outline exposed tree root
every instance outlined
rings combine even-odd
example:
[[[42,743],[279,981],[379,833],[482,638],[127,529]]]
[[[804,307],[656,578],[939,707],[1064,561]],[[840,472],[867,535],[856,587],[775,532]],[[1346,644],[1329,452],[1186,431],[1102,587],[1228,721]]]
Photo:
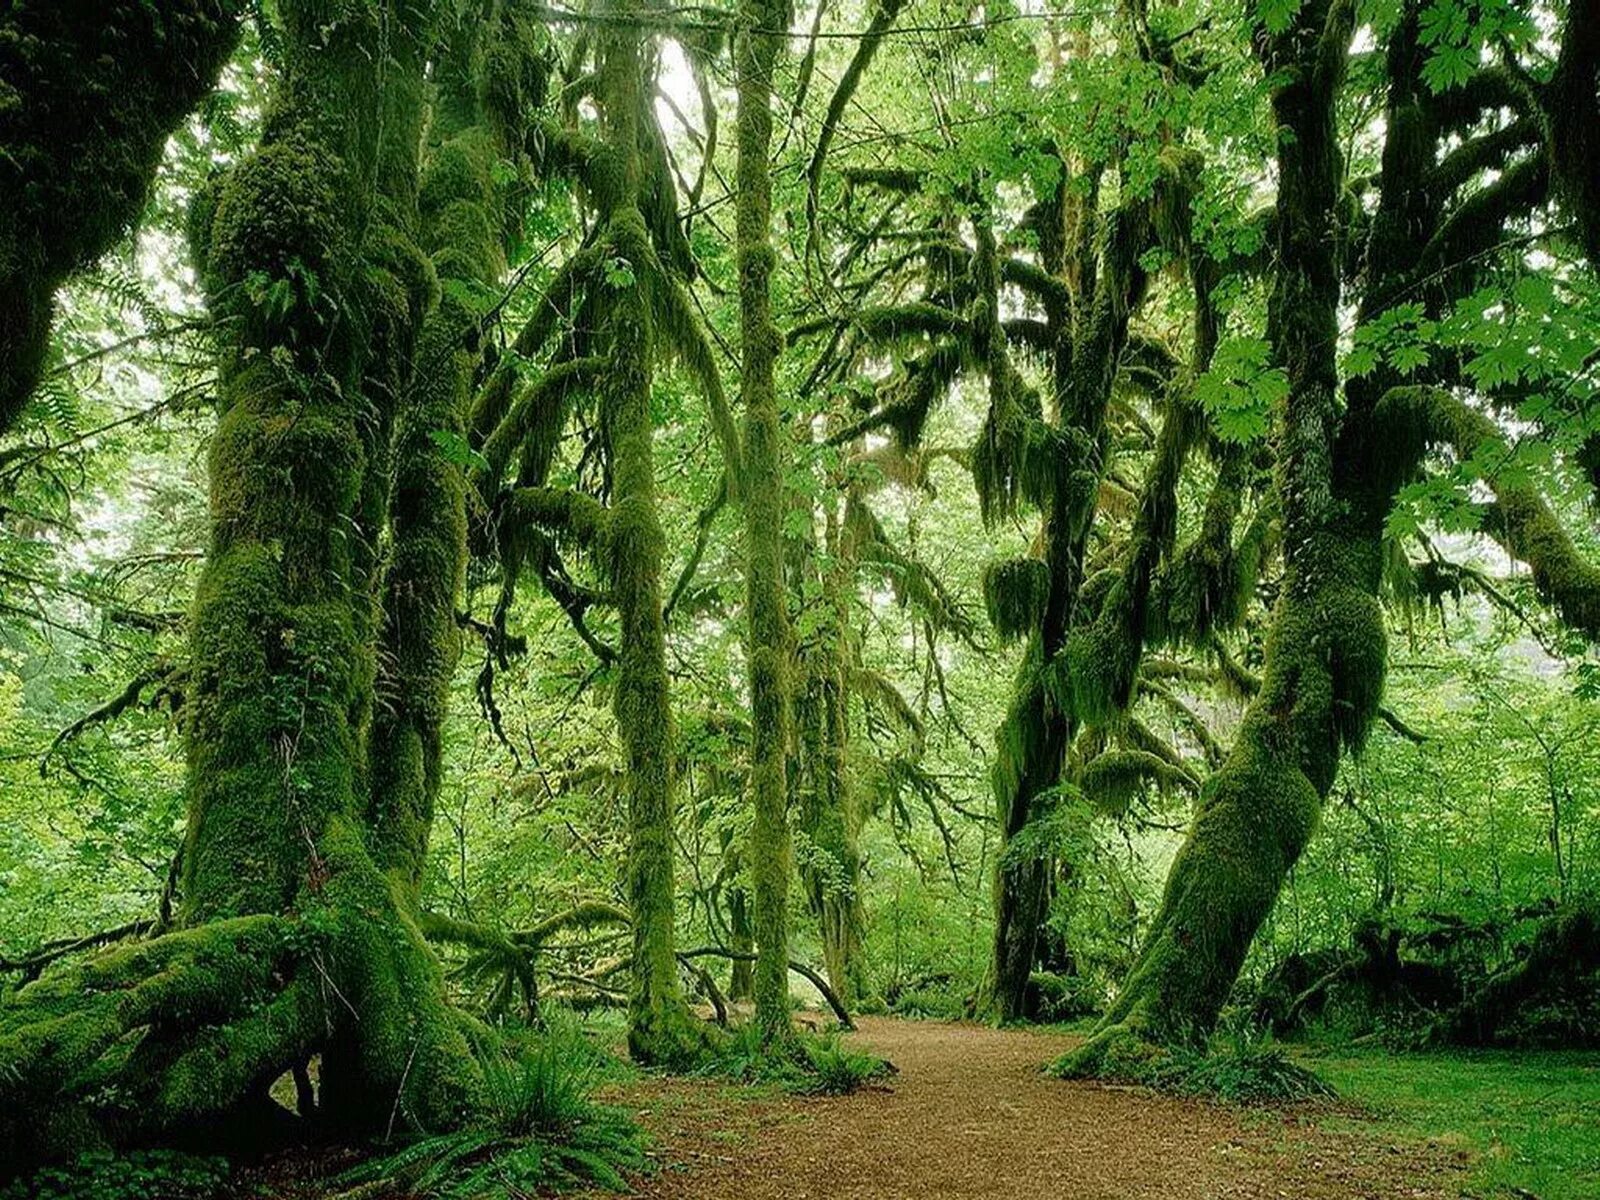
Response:
[[[451,1129],[471,1120],[481,1100],[479,1062],[495,1045],[493,1033],[446,1003],[437,965],[381,877],[365,859],[342,856],[336,829],[323,842],[332,873],[316,902],[294,917],[259,915],[215,921],[139,943],[114,947],[79,963],[59,965],[9,998],[0,1011],[0,1177],[91,1149],[203,1142],[211,1149],[256,1143],[302,1124],[269,1098],[273,1081],[322,1055],[321,1089],[311,1112],[323,1128],[344,1136]]]

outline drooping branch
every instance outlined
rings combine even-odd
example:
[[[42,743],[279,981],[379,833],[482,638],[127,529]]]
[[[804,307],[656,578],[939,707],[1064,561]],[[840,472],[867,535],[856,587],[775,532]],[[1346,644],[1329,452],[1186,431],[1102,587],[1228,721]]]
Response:
[[[1536,589],[1568,626],[1592,640],[1600,640],[1600,568],[1585,559],[1535,486],[1509,478],[1488,478],[1487,482],[1495,494],[1486,529],[1508,554],[1530,567]],[[1421,386],[1391,388],[1380,403],[1377,413],[1391,440],[1393,455],[1387,466],[1401,472],[1420,459],[1429,446],[1447,447],[1463,458],[1475,456],[1487,446],[1504,446],[1504,436],[1493,420],[1443,389]]]
[[[819,195],[825,163],[840,122],[885,36],[893,25],[909,0],[879,0],[876,9],[830,99],[806,172],[807,188],[806,213],[810,244],[814,249],[817,242],[817,220]]]

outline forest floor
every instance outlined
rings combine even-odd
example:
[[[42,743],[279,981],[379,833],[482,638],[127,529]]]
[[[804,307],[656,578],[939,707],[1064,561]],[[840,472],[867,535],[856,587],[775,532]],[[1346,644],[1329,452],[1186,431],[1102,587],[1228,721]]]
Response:
[[[889,1059],[899,1072],[884,1085],[836,1098],[788,1096],[766,1088],[720,1085],[704,1080],[647,1078],[624,1085],[610,1098],[631,1108],[653,1136],[658,1173],[639,1182],[639,1195],[666,1200],[929,1200],[1063,1196],[1081,1200],[1442,1200],[1467,1194],[1472,1156],[1462,1145],[1375,1136],[1370,1130],[1342,1128],[1338,1105],[1251,1111],[1156,1095],[1145,1090],[1060,1081],[1041,1074],[1040,1066],[1073,1044],[1064,1034],[864,1017],[851,1044]]]

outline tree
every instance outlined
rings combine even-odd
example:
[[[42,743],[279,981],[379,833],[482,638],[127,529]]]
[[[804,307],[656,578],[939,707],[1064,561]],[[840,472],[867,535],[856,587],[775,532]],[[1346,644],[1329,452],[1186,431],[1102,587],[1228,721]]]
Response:
[[[7,151],[0,165],[0,281],[0,434],[11,429],[42,377],[48,354],[56,291],[70,275],[91,265],[112,247],[140,217],[167,138],[213,86],[238,37],[242,3],[237,0],[119,0],[113,4],[81,3],[13,6],[0,19],[0,143]]]
[[[737,197],[737,248],[742,339],[741,390],[745,413],[741,482],[747,559],[747,647],[752,733],[750,756],[754,818],[748,854],[754,879],[755,998],[758,1023],[766,1040],[786,1039],[790,1030],[787,927],[788,883],[792,868],[789,842],[787,764],[790,746],[792,644],[788,626],[783,547],[786,505],[782,466],[784,458],[774,364],[781,342],[771,314],[771,276],[777,261],[771,245],[772,75],[790,17],[786,3],[749,0],[740,7],[740,37],[735,49],[739,86]]]
[[[262,144],[200,204],[195,246],[220,329],[223,357],[220,416],[210,455],[212,544],[191,617],[187,726],[188,804],[180,930],[153,941],[112,950],[23,990],[4,1011],[6,1141],[14,1160],[204,1128],[229,1139],[261,1135],[271,1082],[319,1052],[323,1056],[317,1115],[339,1128],[372,1129],[384,1122],[367,1098],[392,1095],[394,1118],[416,1128],[447,1128],[468,1118],[478,1102],[477,1031],[445,1001],[438,966],[422,939],[401,844],[419,837],[414,827],[388,843],[367,821],[372,733],[379,626],[371,603],[384,481],[374,473],[400,397],[380,383],[410,375],[388,356],[405,353],[430,299],[431,269],[414,242],[424,67],[438,15],[413,5],[352,9],[331,25],[316,6],[284,5],[281,72]],[[143,1031],[130,1054],[116,1052],[127,1034]]]

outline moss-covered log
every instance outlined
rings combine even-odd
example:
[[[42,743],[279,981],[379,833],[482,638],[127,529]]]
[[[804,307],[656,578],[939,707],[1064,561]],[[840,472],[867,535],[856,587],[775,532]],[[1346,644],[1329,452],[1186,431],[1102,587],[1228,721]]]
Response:
[[[73,272],[88,267],[131,229],[140,216],[169,136],[212,88],[237,39],[244,0],[61,0],[53,3],[9,3],[0,14],[0,238],[0,433],[10,429],[41,378],[48,352],[55,293]]]

